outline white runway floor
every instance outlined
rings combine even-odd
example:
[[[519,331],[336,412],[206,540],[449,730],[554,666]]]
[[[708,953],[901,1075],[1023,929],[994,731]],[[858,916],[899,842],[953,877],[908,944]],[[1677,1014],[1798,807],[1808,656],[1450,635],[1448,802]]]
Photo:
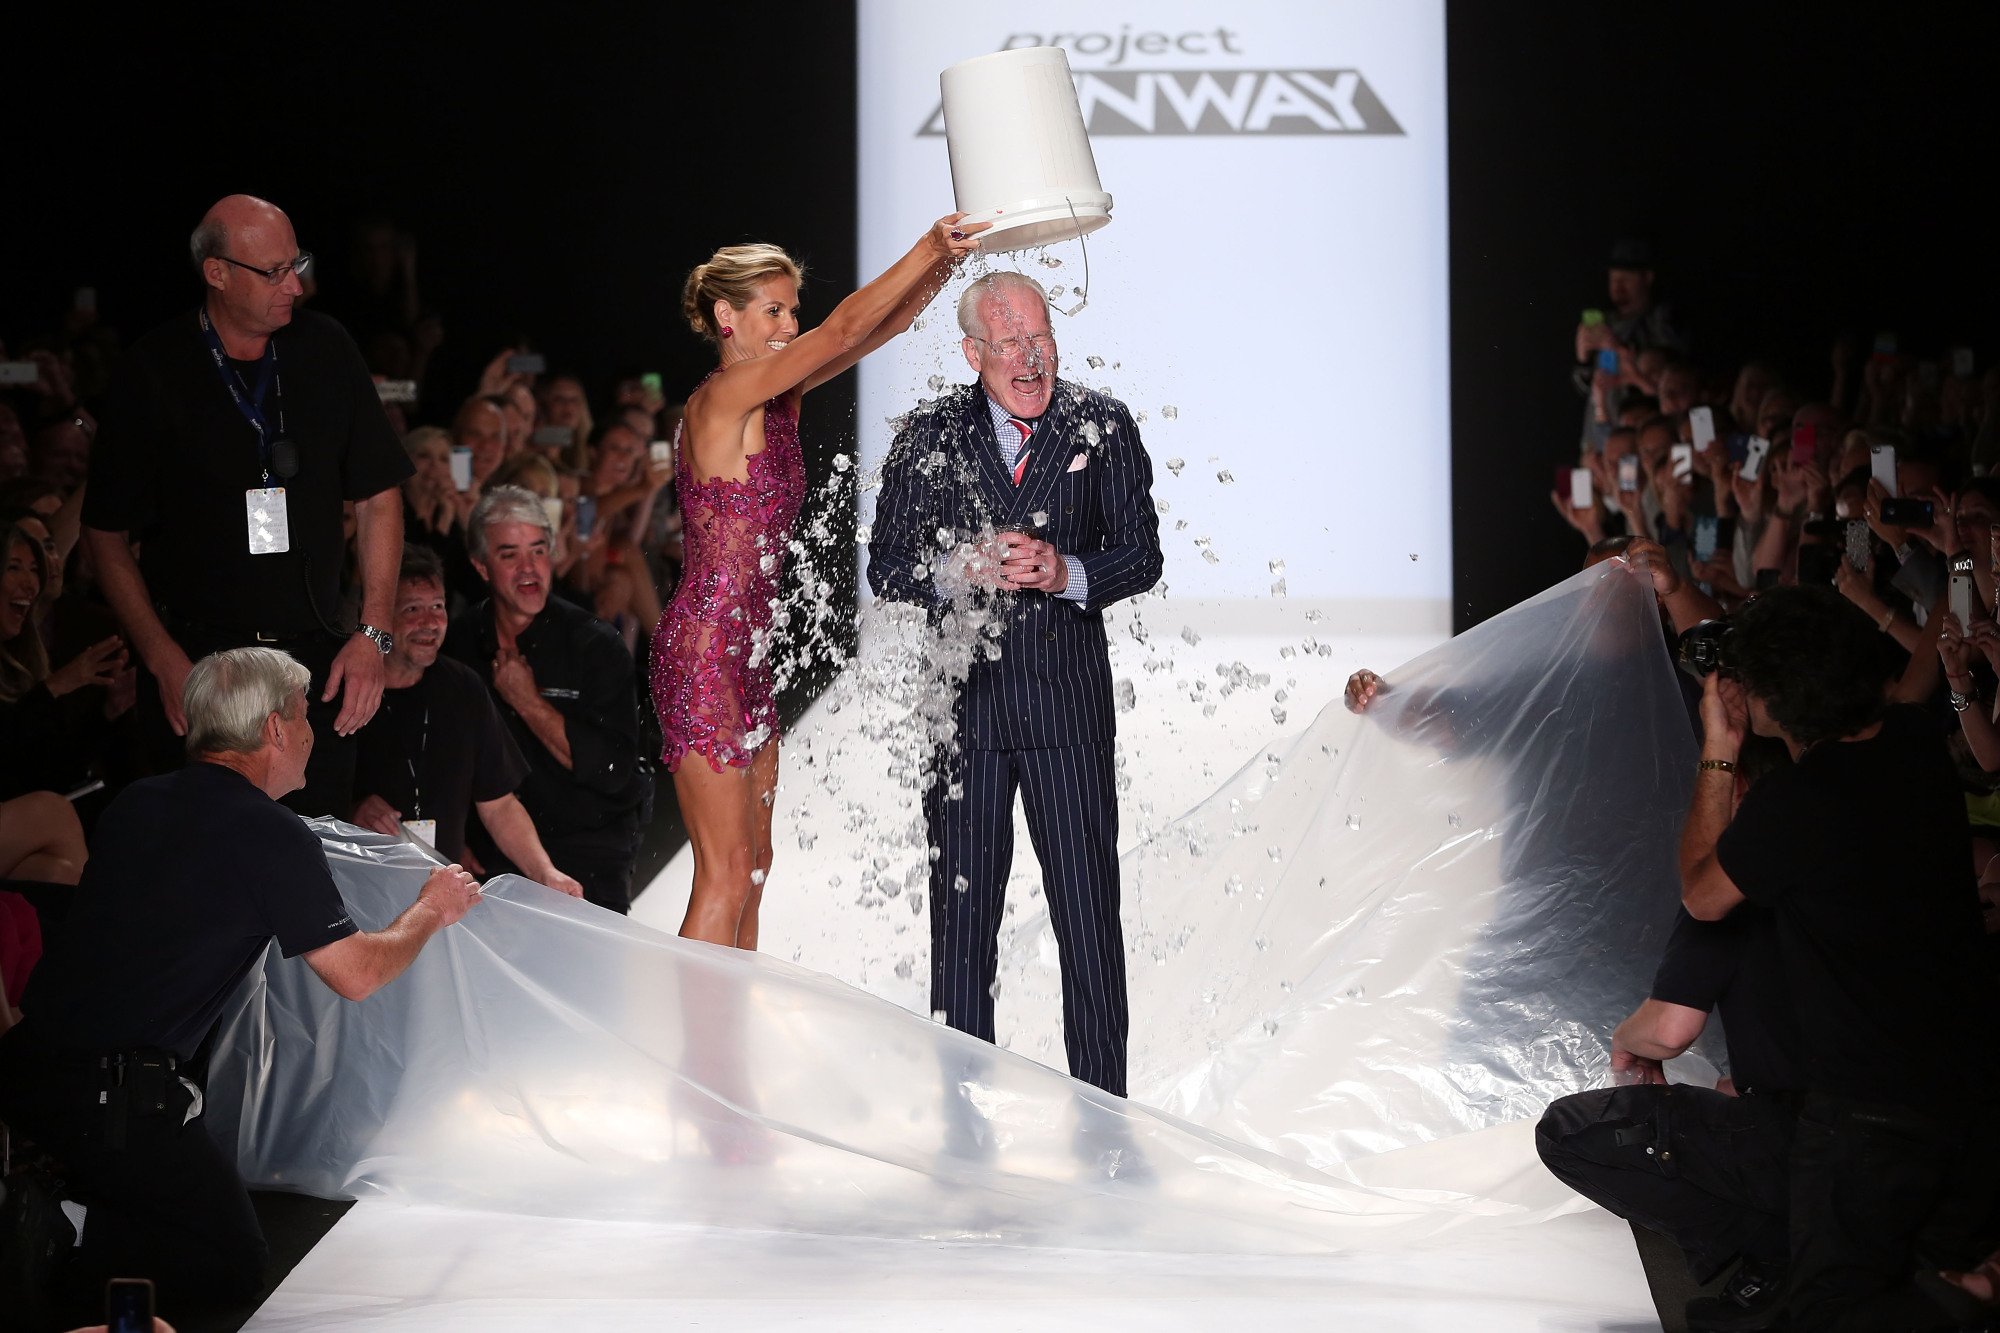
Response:
[[[363,1202],[350,1211],[247,1326],[250,1330],[600,1330],[808,1328],[827,1331],[1124,1329],[1183,1330],[1326,1328],[1548,1333],[1659,1328],[1627,1224],[1598,1211],[1406,1248],[1309,1259],[1151,1255],[889,1242],[480,1214]]]
[[[311,1252],[247,1327],[254,1329],[854,1329],[1273,1328],[1619,1330],[1659,1327],[1627,1225],[1595,1210],[1524,1226],[1480,1226],[1420,1244],[1311,1258],[1135,1254],[910,1242],[571,1220],[414,1207],[364,1198]],[[1145,641],[1114,627],[1114,675],[1134,682],[1134,706],[1120,715],[1120,752],[1134,781],[1123,806],[1124,841],[1194,805],[1278,733],[1302,730],[1357,666],[1393,667],[1441,641],[1442,628],[1405,624],[1377,634],[1355,634],[1356,609],[1281,603],[1227,610],[1145,600]],[[777,859],[765,897],[763,947],[923,1013],[925,924],[901,902],[857,906],[857,872],[881,851],[867,827],[849,827],[856,804],[898,811],[915,799],[863,762],[857,708],[833,714],[822,700],[788,737],[777,819]],[[683,853],[640,898],[634,918],[669,931],[678,927],[691,866]],[[1023,835],[1010,902],[1032,911],[1036,872]],[[816,756],[843,751],[837,782],[802,761],[807,740]],[[1233,663],[1272,679],[1222,692]],[[798,829],[815,831],[810,851],[799,847]],[[1002,1041],[1012,1030],[1003,1001]]]

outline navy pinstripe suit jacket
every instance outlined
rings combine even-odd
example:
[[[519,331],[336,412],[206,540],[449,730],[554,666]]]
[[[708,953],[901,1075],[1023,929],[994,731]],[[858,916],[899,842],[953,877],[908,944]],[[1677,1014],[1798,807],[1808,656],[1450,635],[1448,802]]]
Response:
[[[1017,488],[1004,467],[983,387],[975,381],[923,405],[904,419],[889,453],[869,545],[868,580],[876,596],[925,605],[935,617],[945,610],[928,573],[943,546],[971,540],[990,525],[1029,524],[1036,513],[1046,513],[1046,538],[1058,551],[1081,560],[1089,586],[1086,604],[1030,592],[1014,598],[998,661],[976,660],[959,704],[960,743],[975,749],[1036,749],[1113,740],[1115,711],[1102,607],[1152,588],[1162,569],[1150,460],[1129,410],[1115,398],[1059,380],[1050,406],[1035,430],[1027,472]]]

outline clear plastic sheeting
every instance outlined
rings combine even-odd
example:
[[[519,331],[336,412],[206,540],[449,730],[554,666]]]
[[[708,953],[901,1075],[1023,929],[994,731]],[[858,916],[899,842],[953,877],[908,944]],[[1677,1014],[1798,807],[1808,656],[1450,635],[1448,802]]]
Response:
[[[1678,906],[1677,841],[1698,755],[1692,723],[1646,578],[1617,560],[1601,564],[1391,672],[1365,717],[1332,700],[1305,733],[1266,748],[1200,805],[1124,858],[1135,1097],[1240,1141],[1319,1167],[1539,1115],[1552,1098],[1606,1081],[1610,1029],[1644,998]],[[1046,917],[1024,922],[1001,966],[1009,1006],[1023,1016],[1053,1012],[1060,985]],[[1017,1029],[1015,1047],[1043,1040]]]
[[[467,919],[434,939],[404,976],[362,1004],[341,1002],[299,961],[269,955],[224,1016],[209,1091],[210,1121],[254,1183],[474,1209],[894,1238],[966,1238],[1091,1248],[1286,1253],[1405,1241],[1477,1220],[1532,1220],[1576,1204],[1533,1160],[1528,1122],[1549,1098],[1602,1076],[1604,1035],[1642,993],[1675,904],[1672,841],[1695,752],[1645,583],[1614,564],[1585,574],[1396,672],[1364,724],[1333,705],[1303,737],[1260,756],[1213,798],[1135,852],[1126,864],[1136,1100],[1123,1101],[842,984],[773,958],[683,941],[515,878],[497,879]],[[316,824],[349,909],[365,929],[382,927],[411,901],[430,865],[415,847],[325,821]],[[1009,956],[1013,1010],[1052,977],[1030,932]]]

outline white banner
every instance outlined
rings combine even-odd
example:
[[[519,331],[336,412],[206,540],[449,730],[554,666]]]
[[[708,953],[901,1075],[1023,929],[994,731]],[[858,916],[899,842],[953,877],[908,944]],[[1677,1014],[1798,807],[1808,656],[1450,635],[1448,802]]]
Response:
[[[1024,0],[1000,10],[910,0],[861,0],[859,7],[860,271],[878,274],[953,204],[937,74],[949,64],[994,50],[1053,44],[1067,50],[1114,221],[1088,240],[1088,307],[1074,318],[1055,316],[1063,376],[1112,393],[1134,409],[1157,472],[1167,584],[1175,601],[1273,598],[1337,607],[1335,629],[1449,632],[1450,516],[1444,12],[1440,0],[1346,0],[1342,3]],[[880,465],[893,418],[946,385],[970,381],[950,306],[954,288],[916,330],[863,365],[858,428],[864,475]],[[1066,290],[1055,304],[1068,307],[1086,274],[1082,246],[1075,242],[994,259]]]

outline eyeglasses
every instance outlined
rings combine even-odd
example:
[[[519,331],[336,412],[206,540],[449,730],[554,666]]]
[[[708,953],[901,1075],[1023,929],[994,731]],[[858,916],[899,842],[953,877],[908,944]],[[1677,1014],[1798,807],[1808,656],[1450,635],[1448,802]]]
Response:
[[[1043,333],[1022,337],[1009,337],[994,341],[976,338],[972,340],[991,348],[1005,358],[1011,359],[1019,356],[1025,348],[1036,354],[1045,356],[1055,348],[1055,341],[1052,334]]]
[[[258,274],[270,285],[280,285],[288,275],[296,275],[302,280],[310,275],[314,257],[308,252],[302,252],[294,259],[267,269],[260,268],[223,256],[215,256],[223,262]]]

